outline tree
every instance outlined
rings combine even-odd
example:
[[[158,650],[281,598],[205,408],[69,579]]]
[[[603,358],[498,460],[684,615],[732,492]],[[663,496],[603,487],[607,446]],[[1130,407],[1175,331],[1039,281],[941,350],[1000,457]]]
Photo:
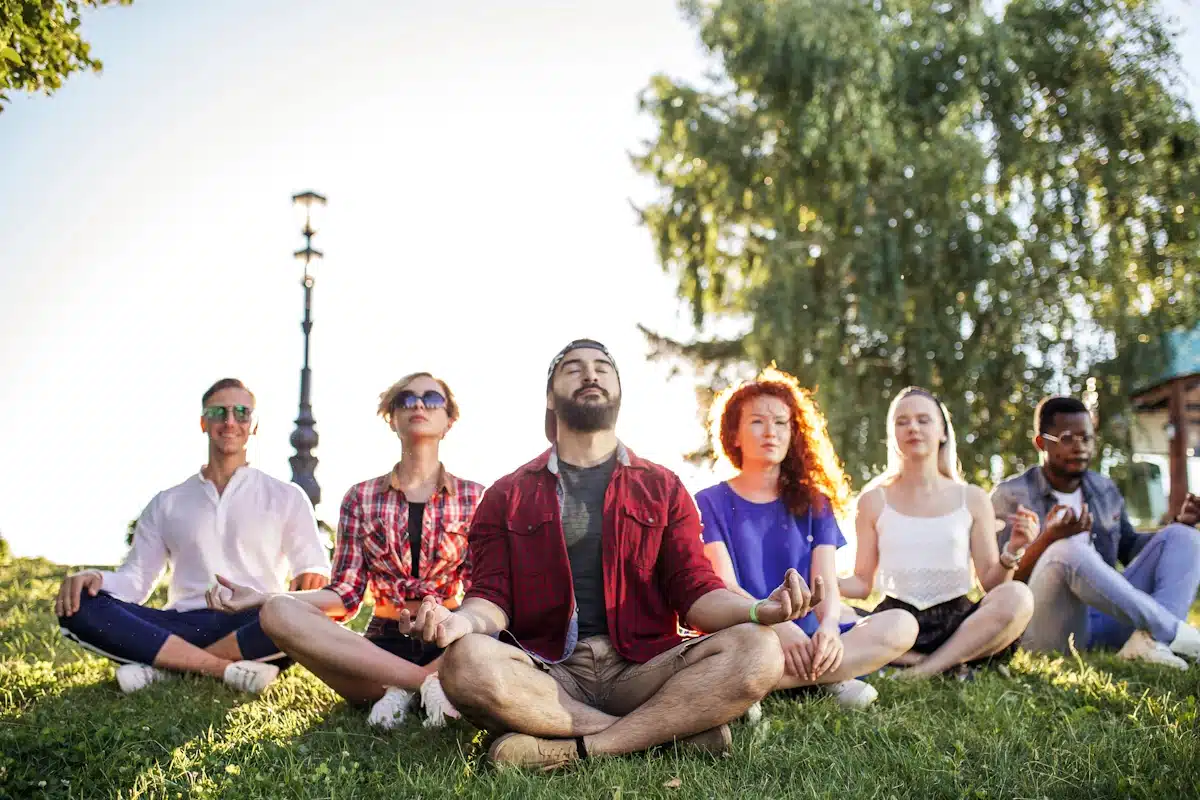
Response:
[[[133,0],[0,0],[0,113],[8,99],[7,90],[40,91],[50,94],[61,86],[64,79],[73,72],[88,69],[99,73],[103,64],[91,56],[90,46],[79,34],[82,8],[119,4],[130,5]]]
[[[863,480],[886,461],[884,419],[889,398],[904,385],[920,384],[941,394],[958,422],[961,452],[968,477],[987,482],[997,455],[1007,473],[1029,461],[1032,406],[1044,392],[1090,393],[1109,421],[1115,420],[1162,332],[1197,318],[1200,248],[1200,132],[1182,96],[1172,30],[1156,3],[1131,0],[1014,0],[993,17],[975,0],[728,0],[681,3],[715,67],[700,87],[655,75],[640,101],[658,129],[633,164],[658,184],[659,196],[639,211],[692,316],[695,338],[680,342],[645,329],[653,356],[693,365],[702,404],[727,383],[772,360],[816,388],[835,443],[852,476]]]

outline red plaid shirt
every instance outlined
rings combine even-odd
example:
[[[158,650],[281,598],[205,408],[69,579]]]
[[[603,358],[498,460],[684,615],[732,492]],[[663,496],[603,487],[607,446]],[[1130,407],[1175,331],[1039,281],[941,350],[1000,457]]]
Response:
[[[347,492],[341,505],[338,534],[333,559],[332,582],[327,588],[338,593],[350,617],[358,611],[368,587],[376,601],[402,606],[406,600],[419,600],[430,593],[443,601],[458,599],[469,586],[471,570],[467,544],[468,527],[484,490],[481,484],[457,478],[442,468],[438,488],[426,504],[420,559],[420,578],[413,578],[408,535],[409,505],[399,487],[398,464],[391,473],[355,485]]]
[[[618,654],[630,661],[642,663],[684,641],[677,628],[697,599],[724,586],[702,551],[700,516],[693,500],[673,471],[637,457],[622,446],[618,453],[618,463],[605,494],[601,538],[604,595],[610,639]],[[551,450],[497,482],[484,494],[470,531],[474,583],[467,595],[494,602],[508,616],[508,631],[525,649],[546,661],[556,662],[568,656],[576,643],[577,629],[573,584],[562,525],[557,458]]]

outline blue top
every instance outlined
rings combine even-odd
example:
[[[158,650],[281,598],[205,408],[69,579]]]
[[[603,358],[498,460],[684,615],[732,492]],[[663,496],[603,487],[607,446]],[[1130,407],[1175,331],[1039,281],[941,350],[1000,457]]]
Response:
[[[842,546],[847,544],[834,517],[831,505],[823,498],[812,504],[805,514],[798,517],[792,514],[781,499],[766,503],[755,503],[740,497],[726,482],[697,492],[696,499],[703,521],[702,539],[706,543],[722,542],[727,548],[739,586],[756,598],[765,600],[781,583],[788,568],[795,568],[811,586],[811,558],[813,548],[823,545]],[[819,624],[816,614],[811,612],[796,622],[807,635],[814,635]]]

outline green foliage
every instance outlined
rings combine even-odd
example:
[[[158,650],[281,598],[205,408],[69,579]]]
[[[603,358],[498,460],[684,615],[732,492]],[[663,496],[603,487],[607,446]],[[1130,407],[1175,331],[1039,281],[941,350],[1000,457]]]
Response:
[[[11,548],[7,540],[0,534],[0,565],[7,564],[11,559]]]
[[[1200,672],[1136,666],[1109,656],[1035,657],[1018,652],[1010,680],[992,672],[969,684],[946,680],[922,686],[873,679],[881,698],[868,712],[841,711],[829,698],[768,697],[765,723],[757,728],[735,725],[733,756],[719,761],[663,750],[645,755],[599,760],[554,776],[494,771],[482,762],[487,741],[465,723],[428,731],[414,719],[388,734],[367,728],[363,711],[350,708],[300,666],[290,670],[260,698],[248,698],[206,678],[173,678],[126,697],[113,683],[111,665],[62,640],[49,610],[65,568],[42,560],[18,559],[0,570],[0,797],[225,798],[393,798],[488,797],[518,800],[571,797],[781,798],[785,797],[894,798],[1200,797],[1200,777],[1195,769]]]
[[[0,0],[0,113],[8,99],[7,90],[53,93],[72,72],[83,70],[101,71],[102,63],[91,55],[90,47],[79,32],[82,8],[119,4],[130,5],[133,0]]]
[[[658,130],[633,163],[662,190],[640,213],[692,314],[697,339],[682,343],[645,331],[656,356],[689,362],[698,370],[701,399],[771,360],[816,388],[836,446],[853,477],[864,480],[886,460],[883,419],[889,398],[905,385],[920,384],[941,394],[958,422],[961,457],[969,477],[987,483],[993,454],[1002,456],[1006,473],[1034,462],[1029,439],[1033,404],[1049,391],[1091,392],[1106,423],[1128,410],[1127,393],[1155,362],[1158,334],[1200,316],[1200,131],[1179,92],[1180,69],[1170,30],[1156,3],[1131,0],[1014,0],[993,17],[975,0],[930,2],[842,0],[695,0],[681,4],[715,65],[710,81],[699,87],[656,75],[640,100]],[[1108,428],[1109,439],[1119,455],[1127,425]]]

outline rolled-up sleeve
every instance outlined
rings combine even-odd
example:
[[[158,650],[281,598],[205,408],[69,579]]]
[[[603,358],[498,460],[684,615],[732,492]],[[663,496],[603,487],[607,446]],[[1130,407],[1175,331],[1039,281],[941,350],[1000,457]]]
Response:
[[[723,581],[717,576],[703,550],[701,519],[695,503],[678,477],[672,476],[673,484],[666,528],[663,533],[660,581],[668,601],[681,619],[685,619],[695,601],[712,591],[725,588]]]
[[[364,532],[364,519],[362,501],[357,487],[352,487],[345,496],[340,509],[338,530],[334,553],[332,579],[328,588],[339,596],[350,618],[357,613],[362,603],[367,587],[367,571],[365,566],[362,539]]]
[[[102,589],[118,599],[140,605],[147,600],[157,585],[168,565],[169,553],[164,541],[162,527],[163,522],[162,495],[158,494],[145,508],[136,523],[131,548],[123,562],[115,571],[100,571],[102,578]]]
[[[503,488],[494,486],[485,491],[475,512],[468,534],[468,547],[470,563],[470,588],[466,595],[467,600],[473,597],[489,601],[501,609],[508,619],[512,619],[512,585],[510,571],[510,556],[507,523],[507,496]]]

